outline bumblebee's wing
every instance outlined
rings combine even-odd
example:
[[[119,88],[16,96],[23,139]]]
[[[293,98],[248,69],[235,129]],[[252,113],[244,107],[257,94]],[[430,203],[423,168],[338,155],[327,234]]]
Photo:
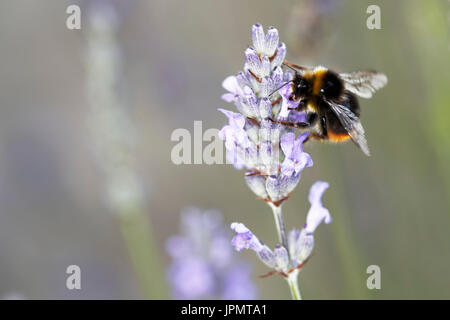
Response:
[[[342,125],[350,136],[354,143],[368,156],[370,156],[370,153],[365,136],[365,133],[358,116],[353,113],[347,106],[328,101],[327,101],[330,107],[333,111],[340,121]]]
[[[344,81],[345,85],[345,89],[361,97],[366,98],[371,98],[373,93],[383,87],[387,84],[387,77],[383,73],[379,73],[375,71],[357,71],[359,72],[347,73],[343,73],[339,74],[340,78]]]

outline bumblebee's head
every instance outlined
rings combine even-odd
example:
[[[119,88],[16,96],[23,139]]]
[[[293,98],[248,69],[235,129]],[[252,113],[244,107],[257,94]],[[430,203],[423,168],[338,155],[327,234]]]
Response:
[[[293,81],[293,95],[296,100],[306,96],[310,94],[312,88],[311,84],[308,80],[298,73],[296,73],[296,74]]]
[[[320,80],[321,82],[319,93],[322,96],[327,99],[335,99],[339,98],[342,94],[344,89],[344,86],[342,81],[336,73],[328,70],[329,71],[325,72]]]

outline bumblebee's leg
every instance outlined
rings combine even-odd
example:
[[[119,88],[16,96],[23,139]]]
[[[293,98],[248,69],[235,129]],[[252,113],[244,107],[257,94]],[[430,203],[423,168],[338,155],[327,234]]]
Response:
[[[320,123],[322,130],[322,134],[325,138],[326,137],[328,136],[328,132],[326,119],[325,116],[322,116],[320,119]]]
[[[283,121],[279,121],[269,118],[272,122],[294,128],[302,129],[306,129],[310,127],[312,125],[308,122],[299,122]]]
[[[305,140],[304,138],[303,145],[309,141],[310,141],[311,135],[311,134],[307,136]]]
[[[305,111],[306,109],[306,100],[300,100],[297,106],[295,107],[288,107],[288,110],[295,110],[299,112]],[[291,96],[289,98],[290,101],[294,101],[297,100],[297,99],[294,94],[291,94]]]

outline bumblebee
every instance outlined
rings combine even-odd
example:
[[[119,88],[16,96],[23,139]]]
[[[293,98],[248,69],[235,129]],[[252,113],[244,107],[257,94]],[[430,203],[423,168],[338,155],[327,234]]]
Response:
[[[284,61],[284,65],[296,71],[294,77],[290,82],[292,86],[292,93],[288,99],[299,103],[294,110],[306,113],[306,122],[275,121],[284,125],[301,129],[302,132],[311,132],[309,138],[325,141],[342,142],[351,139],[368,157],[370,153],[360,119],[360,109],[357,96],[364,98],[371,98],[373,93],[386,85],[388,79],[384,74],[373,71],[361,71],[350,73],[337,73],[324,67],[318,67],[310,68],[297,65]]]

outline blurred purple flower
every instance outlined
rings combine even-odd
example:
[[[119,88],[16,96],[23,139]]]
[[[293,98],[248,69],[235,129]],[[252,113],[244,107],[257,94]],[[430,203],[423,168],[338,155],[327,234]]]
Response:
[[[251,278],[250,265],[238,260],[229,244],[229,231],[223,226],[220,213],[214,210],[202,211],[196,208],[188,208],[182,211],[181,224],[182,234],[169,238],[166,244],[166,250],[173,260],[167,275],[175,299],[203,299],[207,298],[226,299],[257,299],[257,289]]]
[[[236,300],[255,299],[258,295],[258,291],[256,286],[251,280],[252,277],[250,265],[243,263],[238,263],[228,270],[226,274],[223,282],[222,293],[222,298],[228,300]],[[229,242],[226,244],[229,245]]]
[[[205,297],[212,296],[216,288],[214,273],[208,262],[200,257],[194,257],[185,257],[185,259],[178,259],[173,262],[169,269],[169,280],[172,286],[175,299],[198,299]]]

